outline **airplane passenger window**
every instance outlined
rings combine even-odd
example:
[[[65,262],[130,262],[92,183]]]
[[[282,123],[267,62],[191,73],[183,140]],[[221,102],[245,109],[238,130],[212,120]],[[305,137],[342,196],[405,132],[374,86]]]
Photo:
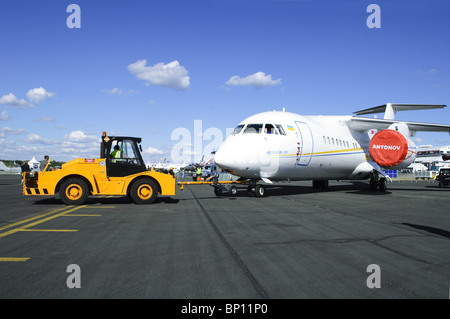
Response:
[[[261,133],[263,125],[264,124],[248,124],[244,131],[244,134],[249,133],[254,133],[258,134]]]
[[[282,126],[283,125],[278,124],[274,125],[277,127],[280,134],[282,135],[286,135],[286,134]]]
[[[264,131],[264,133],[269,134],[278,134],[278,132],[277,132],[275,127],[271,124],[265,124]]]
[[[239,124],[241,125],[238,125],[235,129],[232,134],[239,134],[242,130],[244,126],[244,124]]]

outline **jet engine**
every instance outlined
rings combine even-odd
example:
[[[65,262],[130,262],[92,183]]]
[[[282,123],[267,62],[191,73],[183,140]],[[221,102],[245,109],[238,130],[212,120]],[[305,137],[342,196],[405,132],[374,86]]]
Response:
[[[416,147],[414,143],[410,138],[410,132],[408,126],[404,123],[394,123],[387,129],[377,132],[372,138],[369,145],[369,152],[371,157],[380,167],[393,170],[404,169],[414,162],[416,155]]]

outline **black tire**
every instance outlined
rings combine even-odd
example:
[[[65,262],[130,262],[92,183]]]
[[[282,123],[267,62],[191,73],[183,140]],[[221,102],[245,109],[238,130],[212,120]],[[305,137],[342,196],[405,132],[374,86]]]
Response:
[[[232,196],[236,196],[237,192],[237,187],[235,186],[231,186],[230,189],[230,195]]]
[[[329,183],[329,181],[327,180],[322,180],[324,181],[320,181],[319,186],[320,184],[320,189],[324,190],[328,189]]]
[[[260,185],[257,185],[255,188],[255,193],[254,191],[255,196],[260,198],[263,197],[264,197],[265,191],[265,190],[264,186]]]
[[[214,192],[216,196],[222,196],[223,191],[219,188],[218,187],[214,187]]]
[[[157,199],[158,189],[154,181],[150,179],[140,179],[132,184],[130,191],[130,196],[133,201],[137,204],[151,204]]]
[[[67,205],[81,205],[85,203],[89,195],[89,189],[87,183],[83,179],[79,178],[69,178],[62,183],[59,189],[60,199]]]
[[[320,189],[320,182],[317,180],[313,180],[312,185],[313,185],[313,189],[318,190]]]
[[[248,186],[247,191],[248,196],[251,197],[255,197],[255,187],[251,186]]]
[[[376,191],[378,186],[378,182],[372,179],[370,181],[370,191]]]
[[[378,187],[380,192],[385,192],[387,189],[387,180],[385,178],[381,178],[378,183]]]

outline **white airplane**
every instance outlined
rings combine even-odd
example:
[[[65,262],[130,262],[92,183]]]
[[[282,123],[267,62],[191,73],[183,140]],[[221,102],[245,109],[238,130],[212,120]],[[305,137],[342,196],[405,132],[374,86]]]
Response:
[[[2,171],[15,174],[20,174],[21,172],[21,168],[19,167],[7,167],[4,163],[0,161],[0,171]]]
[[[405,168],[415,161],[416,147],[411,138],[418,131],[437,131],[450,132],[450,125],[409,122],[395,120],[395,111],[443,108],[447,105],[402,104],[388,103],[377,107],[354,112],[355,115],[371,114],[384,112],[384,119],[349,116],[304,116],[282,111],[263,112],[249,117],[242,121],[218,149],[215,155],[215,163],[224,170],[249,182],[249,193],[260,197],[264,196],[264,185],[256,185],[259,180],[269,183],[276,181],[312,180],[314,189],[327,189],[329,180],[359,180],[370,179],[370,189],[385,191],[390,180],[381,168],[396,170]]]

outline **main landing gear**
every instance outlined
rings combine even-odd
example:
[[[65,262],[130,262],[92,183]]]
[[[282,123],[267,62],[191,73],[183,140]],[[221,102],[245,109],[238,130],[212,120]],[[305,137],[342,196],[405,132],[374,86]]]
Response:
[[[324,190],[328,189],[329,181],[327,180],[313,180],[312,184],[314,189],[317,190]]]
[[[387,189],[387,181],[385,177],[379,173],[375,171],[373,173],[369,183],[370,191],[376,191],[377,189],[381,192],[385,192]]]
[[[249,185],[247,189],[248,196],[253,197],[264,197],[265,193],[265,188],[263,185],[259,185],[253,184],[255,185]]]

